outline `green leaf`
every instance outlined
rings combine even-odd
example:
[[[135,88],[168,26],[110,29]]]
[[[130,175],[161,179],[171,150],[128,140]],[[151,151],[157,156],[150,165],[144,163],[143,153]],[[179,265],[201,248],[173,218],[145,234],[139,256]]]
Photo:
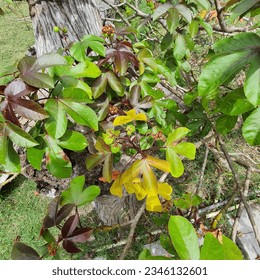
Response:
[[[71,176],[72,171],[72,167],[71,163],[69,159],[62,149],[60,148],[55,140],[48,135],[45,135],[44,139],[45,141],[47,146],[46,151],[46,162],[47,168],[51,173],[53,175],[58,178],[67,178]]]
[[[235,126],[237,122],[237,116],[233,116],[221,115],[216,121],[216,130],[220,133],[224,135],[225,135],[232,130]]]
[[[0,164],[5,164],[7,153],[7,135],[5,131],[5,125],[4,125],[0,123]]]
[[[243,257],[241,252],[235,243],[231,240],[225,236],[223,234],[222,239],[223,243],[224,259],[227,260],[243,260]]]
[[[83,191],[83,187],[85,183],[85,177],[83,176],[78,176],[71,180],[70,187],[62,193],[61,198],[61,205],[69,204],[71,203],[75,205],[76,206],[81,206],[85,204],[93,201],[100,193],[100,189],[99,187],[94,185],[88,187],[84,190]]]
[[[247,98],[254,106],[260,105],[260,53],[256,58],[251,61],[251,64],[246,74],[246,79],[244,85],[244,91]],[[260,43],[259,46],[260,48]]]
[[[254,108],[252,104],[247,100],[243,90],[241,87],[230,92],[223,98],[221,98],[220,103],[220,111],[225,114],[231,116],[238,116],[247,112],[253,109]]]
[[[155,9],[153,14],[152,17],[153,21],[155,21],[156,20],[167,12],[169,12],[167,11],[173,7],[174,6],[170,3],[167,3],[160,5]]]
[[[166,18],[166,23],[168,30],[171,34],[174,34],[175,31],[178,26],[179,22],[179,15],[176,9],[172,8],[171,7],[168,11],[168,14]]]
[[[205,30],[209,36],[212,36],[213,32],[212,26],[208,23],[201,19],[200,22],[200,24]]]
[[[229,54],[223,54],[217,55],[210,60],[203,70],[200,76],[198,85],[198,89],[199,95],[207,101],[211,100],[217,96],[220,85],[225,84],[231,81],[240,70],[244,67],[251,55],[250,51],[240,51],[242,52],[237,52]]]
[[[195,2],[196,2],[198,6],[200,6],[204,9],[208,11],[210,8],[210,4],[208,0],[195,0]]]
[[[81,62],[72,68],[70,70],[68,74],[72,75],[75,78],[85,78],[83,77],[92,78],[98,78],[96,77],[100,76],[101,72],[97,65],[94,64],[94,63],[87,61],[83,62]]]
[[[79,88],[67,87],[69,88],[64,88],[62,94],[62,98],[68,100],[81,103],[81,102],[86,103],[90,102],[90,98],[92,98],[92,92],[90,86],[87,91]]]
[[[86,160],[86,166],[88,170],[91,170],[102,163],[104,160],[104,154],[102,153],[96,153],[98,154],[90,155]]]
[[[231,53],[249,50],[254,53],[257,53],[257,47],[259,47],[260,43],[260,36],[255,33],[246,32],[242,32],[233,36],[219,40],[214,44],[213,48],[216,53]]]
[[[170,147],[167,147],[166,150],[166,160],[169,162],[170,166],[170,171],[172,176],[176,178],[180,177],[184,172],[184,168],[183,164],[181,160],[175,151],[175,149]]]
[[[248,13],[251,9],[252,8],[256,5],[259,5],[259,0],[241,0],[232,11],[232,13],[240,16],[240,15]]]
[[[53,138],[57,139],[61,137],[65,132],[67,128],[67,121],[66,112],[62,104],[59,100],[60,99],[48,99],[48,100],[45,105],[45,109],[49,114],[51,117],[45,121],[45,127],[47,131]]]
[[[107,75],[106,73],[102,73],[93,83],[92,86],[92,90],[93,96],[95,99],[99,97],[105,92],[107,85]]]
[[[85,136],[80,133],[75,131],[67,130],[66,132],[57,142],[59,145],[60,146],[66,149],[76,151],[81,151],[85,149],[87,147],[88,143],[85,137]]]
[[[171,216],[169,220],[168,227],[169,233],[173,244],[175,249],[179,256],[182,260],[199,260],[200,256],[200,253],[198,240],[196,232],[191,223],[185,218],[181,216]]]
[[[100,55],[104,57],[105,56],[105,52],[104,41],[103,39],[97,36],[93,35],[87,35],[83,37],[80,42],[74,43],[72,47],[71,46],[70,51],[73,57],[78,61],[85,61],[86,59],[86,52],[87,48],[90,48],[95,52]]]
[[[182,4],[178,4],[173,7],[178,11],[178,13],[181,15],[185,18],[188,23],[191,23],[192,19],[192,14],[191,10],[184,5]]]
[[[73,120],[79,124],[88,126],[92,128],[96,131],[98,130],[98,119],[96,113],[89,107],[82,104],[71,101],[64,99],[60,100],[65,110],[70,116]]]
[[[17,145],[23,147],[32,147],[37,145],[38,143],[27,133],[19,127],[12,123],[8,121],[6,121],[6,132],[10,139]]]
[[[6,172],[14,173],[18,173],[21,172],[20,158],[19,157],[15,150],[14,150],[12,142],[9,140],[7,140],[7,152],[6,154],[5,163],[1,169],[2,171],[2,169]]]
[[[201,253],[200,260],[224,260],[225,258],[222,244],[218,241],[219,240],[212,235],[214,234],[208,233],[205,236],[203,245],[201,249]]]
[[[119,96],[123,96],[124,94],[124,89],[122,85],[122,84],[119,79],[113,71],[108,71],[106,74],[107,81],[110,86]]]
[[[154,58],[153,57],[152,52],[149,50],[145,48],[143,49],[141,49],[138,53],[137,58],[139,61],[144,63],[151,67],[154,71],[157,71],[157,64]]]
[[[26,150],[27,158],[32,167],[38,170],[41,170],[41,166],[42,160],[46,150],[46,146],[44,141],[41,137],[37,137],[36,139],[39,144],[39,145],[29,148]]]
[[[179,127],[169,134],[167,140],[166,145],[171,145],[175,142],[177,142],[185,137],[190,131],[188,128],[184,127]]]
[[[177,36],[175,42],[174,53],[174,57],[178,60],[182,60],[184,57],[186,53],[187,47],[186,48],[186,43],[184,38],[181,34],[177,34]]]
[[[192,20],[191,24],[189,25],[189,29],[190,35],[192,38],[196,35],[199,29],[199,21],[195,20]]]
[[[252,112],[247,118],[244,123],[242,128],[242,132],[243,136],[247,142],[251,145],[260,145],[260,121],[259,123],[260,117],[260,108],[258,108]]]
[[[172,148],[176,151],[175,152],[192,160],[195,159],[196,152],[196,148],[194,144],[193,143],[183,142],[178,144],[174,147]]]

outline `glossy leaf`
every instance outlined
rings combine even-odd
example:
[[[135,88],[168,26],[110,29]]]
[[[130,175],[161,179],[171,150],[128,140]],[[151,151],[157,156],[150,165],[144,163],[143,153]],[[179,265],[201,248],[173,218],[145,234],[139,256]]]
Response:
[[[232,13],[241,16],[239,15],[244,15],[250,11],[253,7],[257,8],[258,7],[259,9],[259,0],[241,0],[232,11]]]
[[[188,128],[184,127],[179,127],[169,134],[167,140],[166,145],[172,145],[176,144],[179,140],[183,139],[190,131]]]
[[[75,66],[70,69],[68,74],[69,74],[75,78],[85,78],[83,77],[92,78],[97,78],[101,73],[100,69],[94,63],[87,61],[83,62],[81,62]]]
[[[187,47],[186,48],[186,43],[184,38],[181,34],[177,34],[177,36],[175,42],[174,53],[174,57],[178,60],[182,60],[184,57],[186,53]]]
[[[17,67],[20,72],[20,76],[22,80],[23,80],[28,84],[35,87],[40,88],[53,88],[54,86],[54,82],[53,80],[48,74],[44,73],[38,72],[38,70],[33,70],[33,67],[36,62],[36,58],[30,57],[27,56],[20,60]]]
[[[185,18],[188,23],[191,23],[192,19],[192,14],[191,10],[184,5],[182,4],[178,4],[173,7],[178,11],[178,13],[181,15]]]
[[[47,135],[44,138],[47,146],[46,151],[46,162],[47,168],[51,173],[53,175],[57,177],[58,178],[69,178],[72,172],[72,165],[69,159],[62,149],[58,146],[57,142],[51,136]]]
[[[213,234],[209,233],[207,233],[204,238],[204,242],[202,247],[201,248],[201,253],[200,260],[224,260],[225,258],[222,244],[219,241]]]
[[[224,84],[232,80],[239,71],[244,67],[248,60],[251,55],[250,51],[242,51],[228,54],[218,55],[213,58],[209,62],[203,70],[200,76],[198,87],[198,91],[200,96],[202,96],[205,100],[209,100],[215,98],[218,94],[218,92],[220,85]]]
[[[231,116],[221,115],[216,121],[216,130],[220,133],[225,135],[232,130],[235,126],[237,122],[237,116]]]
[[[39,145],[27,149],[26,151],[27,159],[34,169],[41,170],[41,165],[46,149],[45,151],[46,146],[44,141],[41,137],[37,137],[36,139],[39,144]]]
[[[12,141],[13,142],[19,146],[24,147],[32,147],[37,145],[38,143],[27,133],[19,127],[12,123],[8,121],[6,121],[6,132],[9,137]]]
[[[185,218],[181,216],[171,216],[169,220],[168,227],[169,233],[173,244],[175,249],[179,256],[182,260],[199,260],[200,258],[200,252],[197,234],[196,234],[195,230],[190,222]]]
[[[85,149],[87,147],[88,143],[85,137],[85,136],[80,133],[75,131],[67,130],[65,134],[59,139],[58,139],[57,143],[62,147],[69,150],[76,151],[81,151]]]
[[[244,91],[247,98],[255,107],[258,105],[260,105],[260,52],[259,55],[256,57],[257,58],[252,60],[249,68],[246,74],[246,79],[244,85]],[[260,48],[260,43],[259,46]]]
[[[61,230],[61,233],[63,238],[67,238],[68,236],[72,234],[77,227],[79,223],[79,218],[78,214],[76,214],[74,215],[69,217],[65,222]]]
[[[7,139],[8,141],[7,136],[6,129],[4,124],[0,123],[0,164],[5,164],[7,153]]]
[[[97,116],[93,110],[89,107],[79,103],[72,101],[64,99],[63,99],[59,101],[62,103],[63,107],[73,120],[79,124],[88,126],[96,130],[98,129],[98,121]]]
[[[222,239],[223,243],[224,259],[227,260],[243,260],[243,257],[241,252],[236,244],[231,240],[225,236],[223,236]]]
[[[146,157],[146,161],[152,166],[164,172],[170,172],[170,166],[168,162],[164,160],[153,157],[149,155]]]
[[[100,96],[105,92],[107,85],[107,74],[105,73],[103,73],[93,82],[92,86],[92,90],[93,96],[94,98],[98,98]]]
[[[81,206],[87,203],[91,202],[100,194],[100,190],[98,186],[93,185],[83,189],[85,181],[85,177],[83,176],[78,176],[71,180],[70,187],[62,193],[61,198],[61,205],[64,205],[70,203],[74,204],[76,206]]]
[[[60,200],[60,196],[56,197],[55,197],[50,203],[47,209],[47,213],[43,220],[43,222],[42,226],[43,230],[55,226],[59,225],[71,212],[74,206],[73,204],[67,204],[63,206],[59,209]]]
[[[71,53],[74,58],[79,61],[84,61],[86,58],[86,52],[88,48],[92,49],[93,51],[102,56],[105,56],[105,49],[104,44],[103,46],[104,41],[103,39],[97,36],[93,35],[87,35],[83,37],[80,42],[74,43],[70,50]]]
[[[189,159],[194,160],[195,158],[196,152],[196,148],[194,144],[193,143],[184,142],[177,144],[174,148],[175,152],[179,154],[188,158]]]
[[[41,70],[42,69],[47,68],[58,65],[66,65],[67,63],[66,59],[62,56],[57,53],[49,53],[45,54],[41,55],[43,56],[38,57],[32,66],[31,69],[33,71]]]
[[[183,164],[181,160],[173,148],[167,147],[166,152],[166,160],[169,162],[170,166],[170,171],[172,176],[177,178],[181,176],[184,172],[184,168]]]
[[[121,125],[126,124],[133,121],[147,121],[147,118],[145,114],[143,113],[136,113],[135,109],[131,109],[133,110],[125,111],[126,116],[117,116],[114,121],[113,124],[115,126],[117,126]]]
[[[160,5],[154,10],[153,17],[152,15],[153,21],[154,21],[163,15],[167,12],[168,12],[169,9],[173,7],[174,6],[170,3],[167,3]]]
[[[57,139],[63,136],[67,128],[67,121],[66,112],[61,102],[60,103],[58,99],[48,99],[48,100],[45,105],[45,108],[51,117],[45,122],[45,127],[47,131],[53,138]]]
[[[86,103],[90,102],[90,98],[92,98],[92,93],[91,88],[87,86],[88,88],[86,91],[86,87],[84,90],[80,88],[76,88],[70,87],[64,88],[62,94],[62,98],[76,102],[83,103],[87,102]]]
[[[210,9],[210,4],[208,0],[195,0],[195,1],[197,4],[198,5],[202,7],[203,9],[208,10]]]
[[[5,162],[3,166],[1,166],[5,172],[16,173],[22,172],[21,171],[20,159],[16,151],[14,150],[12,142],[9,140],[7,140],[7,151],[5,157]]]
[[[113,71],[108,71],[106,74],[107,81],[110,86],[119,96],[123,96],[124,92],[123,86],[122,85],[120,81],[116,75]]]
[[[239,88],[228,93],[225,97],[221,98],[220,103],[220,111],[225,114],[231,116],[238,116],[247,112],[253,109],[254,108],[253,106],[247,99],[242,88]]]
[[[31,247],[21,242],[15,242],[12,249],[11,254],[12,261],[13,260],[40,260],[41,258],[38,253],[37,251],[36,251]]]
[[[242,132],[243,136],[247,142],[251,145],[260,145],[260,124],[259,120],[260,116],[260,108],[258,108],[252,112],[247,118],[244,123],[242,128]]]
[[[145,48],[143,49],[142,49],[138,52],[137,59],[141,62],[146,64],[151,67],[154,71],[157,71],[157,64],[150,50],[149,50]],[[143,74],[142,70],[141,72],[140,70],[140,74]]]

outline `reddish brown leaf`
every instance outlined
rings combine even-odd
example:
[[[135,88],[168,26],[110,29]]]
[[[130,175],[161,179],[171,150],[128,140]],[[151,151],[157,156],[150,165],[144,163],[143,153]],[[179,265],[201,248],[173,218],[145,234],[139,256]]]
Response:
[[[81,228],[76,230],[67,238],[65,239],[76,243],[83,243],[87,241],[90,237],[91,236],[93,231],[92,228]]]
[[[61,231],[62,235],[63,238],[65,239],[69,237],[70,237],[70,236],[74,231],[77,227],[79,223],[79,216],[76,214],[68,218],[66,222],[64,224]]]
[[[71,241],[66,239],[62,242],[64,243],[62,244],[64,249],[69,253],[73,254],[74,253],[78,253],[82,251]]]

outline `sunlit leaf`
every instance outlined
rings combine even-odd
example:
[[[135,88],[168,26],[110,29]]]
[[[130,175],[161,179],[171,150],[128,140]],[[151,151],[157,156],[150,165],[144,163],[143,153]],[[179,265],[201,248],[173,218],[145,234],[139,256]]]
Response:
[[[65,134],[59,139],[58,139],[57,143],[62,147],[69,150],[76,151],[81,151],[85,149],[87,147],[88,143],[85,136],[82,134],[76,131],[67,130]]]
[[[114,126],[118,126],[121,125],[126,124],[133,121],[147,121],[147,118],[145,114],[143,113],[136,113],[135,109],[131,109],[133,110],[126,111],[125,110],[126,116],[117,116],[114,121],[113,124]]]
[[[242,129],[243,136],[247,142],[251,145],[259,145],[260,143],[260,121],[259,123],[260,115],[260,108],[258,108],[252,112],[247,118],[244,123]]]
[[[200,252],[197,234],[191,223],[185,218],[181,216],[171,216],[169,220],[168,227],[169,233],[173,244],[179,256],[182,260],[199,260],[200,258]]]

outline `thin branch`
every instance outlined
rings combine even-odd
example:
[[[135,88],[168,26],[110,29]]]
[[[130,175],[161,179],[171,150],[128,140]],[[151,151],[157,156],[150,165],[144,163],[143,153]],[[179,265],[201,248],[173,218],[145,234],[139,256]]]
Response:
[[[195,191],[196,195],[202,186],[203,182],[203,180],[204,176],[207,163],[208,156],[209,150],[208,145],[205,144],[205,154],[203,163],[200,176],[199,183],[196,188],[196,193]]]
[[[145,210],[146,204],[145,200],[142,205],[138,211],[136,215],[131,224],[131,226],[127,241],[127,242],[122,253],[120,257],[120,260],[124,260],[127,253],[131,245],[134,235],[136,227],[141,217]]]
[[[244,202],[240,201],[236,216],[235,221],[234,219],[234,224],[233,224],[231,236],[233,241],[235,242],[236,239],[238,226],[239,222],[243,209],[243,203]],[[247,169],[246,177],[244,185],[244,196],[247,196],[250,184],[252,172],[250,169]]]

